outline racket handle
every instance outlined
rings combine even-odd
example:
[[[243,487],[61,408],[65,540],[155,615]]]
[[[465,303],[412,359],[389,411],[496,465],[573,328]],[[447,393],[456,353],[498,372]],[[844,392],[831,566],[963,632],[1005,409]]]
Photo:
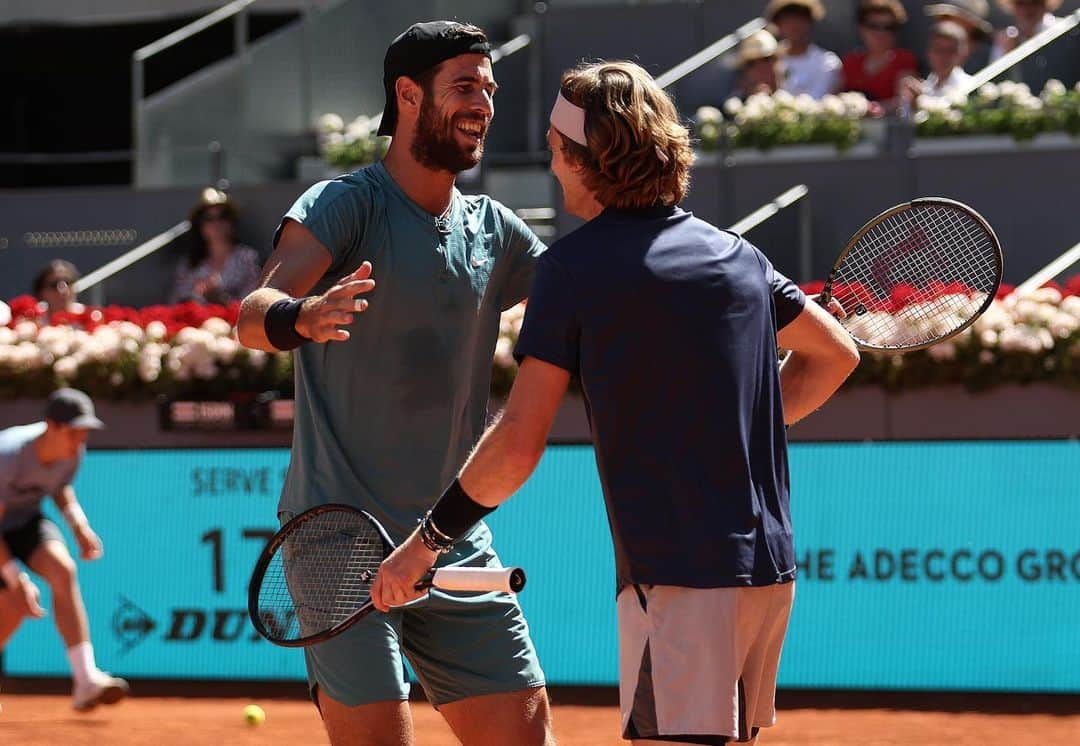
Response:
[[[502,568],[447,567],[434,570],[430,585],[443,590],[456,591],[503,591],[515,593],[520,592],[525,586],[526,578],[524,570],[516,567]]]

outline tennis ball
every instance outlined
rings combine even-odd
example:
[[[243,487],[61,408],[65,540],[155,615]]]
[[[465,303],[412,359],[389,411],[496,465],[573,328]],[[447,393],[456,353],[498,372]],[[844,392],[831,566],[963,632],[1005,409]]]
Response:
[[[257,726],[262,724],[265,720],[266,715],[263,709],[257,705],[252,704],[244,707],[243,712],[244,718],[246,723],[251,726]]]

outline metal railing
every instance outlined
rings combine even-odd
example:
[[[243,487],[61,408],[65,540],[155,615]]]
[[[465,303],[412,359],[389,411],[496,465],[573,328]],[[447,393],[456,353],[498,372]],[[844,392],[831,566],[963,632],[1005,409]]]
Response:
[[[766,21],[759,17],[744,24],[731,33],[716,41],[667,71],[656,77],[655,81],[662,88],[667,88],[693,72],[734,48],[746,38],[756,32],[766,27]]]
[[[141,147],[147,138],[142,130],[142,109],[145,98],[145,63],[152,57],[183,42],[220,23],[231,19],[234,23],[233,35],[234,41],[232,58],[240,61],[241,93],[246,89],[243,82],[248,54],[249,36],[248,11],[259,0],[234,0],[157,40],[136,50],[132,56],[132,121],[133,183],[138,183],[137,166]],[[302,65],[300,103],[302,121],[311,122],[311,54],[309,33],[302,36]],[[306,26],[309,22],[313,9],[310,0],[304,3],[300,23]]]
[[[104,305],[103,282],[123,270],[164,247],[191,229],[191,222],[184,220],[133,248],[82,277],[74,285],[75,292],[82,292],[92,290],[90,299],[92,305]]]
[[[791,205],[798,203],[799,207],[798,219],[799,223],[799,265],[800,281],[806,282],[812,279],[812,263],[811,216],[808,187],[801,184],[792,187],[779,195],[770,202],[763,205],[729,227],[729,231],[739,234],[743,234],[760,225]]]
[[[1016,287],[1016,293],[1024,294],[1037,289],[1050,280],[1061,274],[1067,269],[1080,261],[1080,243],[1077,243],[1054,260]]]
[[[1015,48],[973,75],[970,80],[958,89],[958,93],[966,96],[980,87],[1021,62],[1025,59],[1070,31],[1080,25],[1080,8],[1063,18],[1042,32]]]

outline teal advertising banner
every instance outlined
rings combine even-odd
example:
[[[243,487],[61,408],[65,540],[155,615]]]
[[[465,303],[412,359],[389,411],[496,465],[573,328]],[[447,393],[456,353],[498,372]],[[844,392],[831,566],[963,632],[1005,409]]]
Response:
[[[1073,441],[795,444],[792,448],[793,509],[801,574],[779,682],[786,687],[992,690],[1080,692],[1080,481],[1080,443]],[[80,577],[99,663],[129,677],[209,679],[298,679],[304,676],[302,654],[258,640],[246,618],[246,587],[252,565],[275,524],[275,504],[289,453],[283,450],[90,451],[75,486],[107,550],[101,561],[80,563]],[[530,585],[521,596],[549,681],[554,684],[615,684],[617,663],[611,546],[592,449],[588,446],[551,446],[531,481],[490,519],[502,561],[527,567]],[[25,622],[3,653],[8,675],[67,675],[65,653],[51,620]]]

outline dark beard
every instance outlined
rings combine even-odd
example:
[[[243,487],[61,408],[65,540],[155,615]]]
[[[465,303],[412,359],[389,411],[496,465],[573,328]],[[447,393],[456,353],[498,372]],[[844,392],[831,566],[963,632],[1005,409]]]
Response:
[[[422,103],[410,150],[414,158],[423,166],[431,170],[443,170],[456,174],[476,166],[483,155],[483,140],[475,150],[469,151],[456,142],[453,120],[441,121],[435,108],[426,95]]]

